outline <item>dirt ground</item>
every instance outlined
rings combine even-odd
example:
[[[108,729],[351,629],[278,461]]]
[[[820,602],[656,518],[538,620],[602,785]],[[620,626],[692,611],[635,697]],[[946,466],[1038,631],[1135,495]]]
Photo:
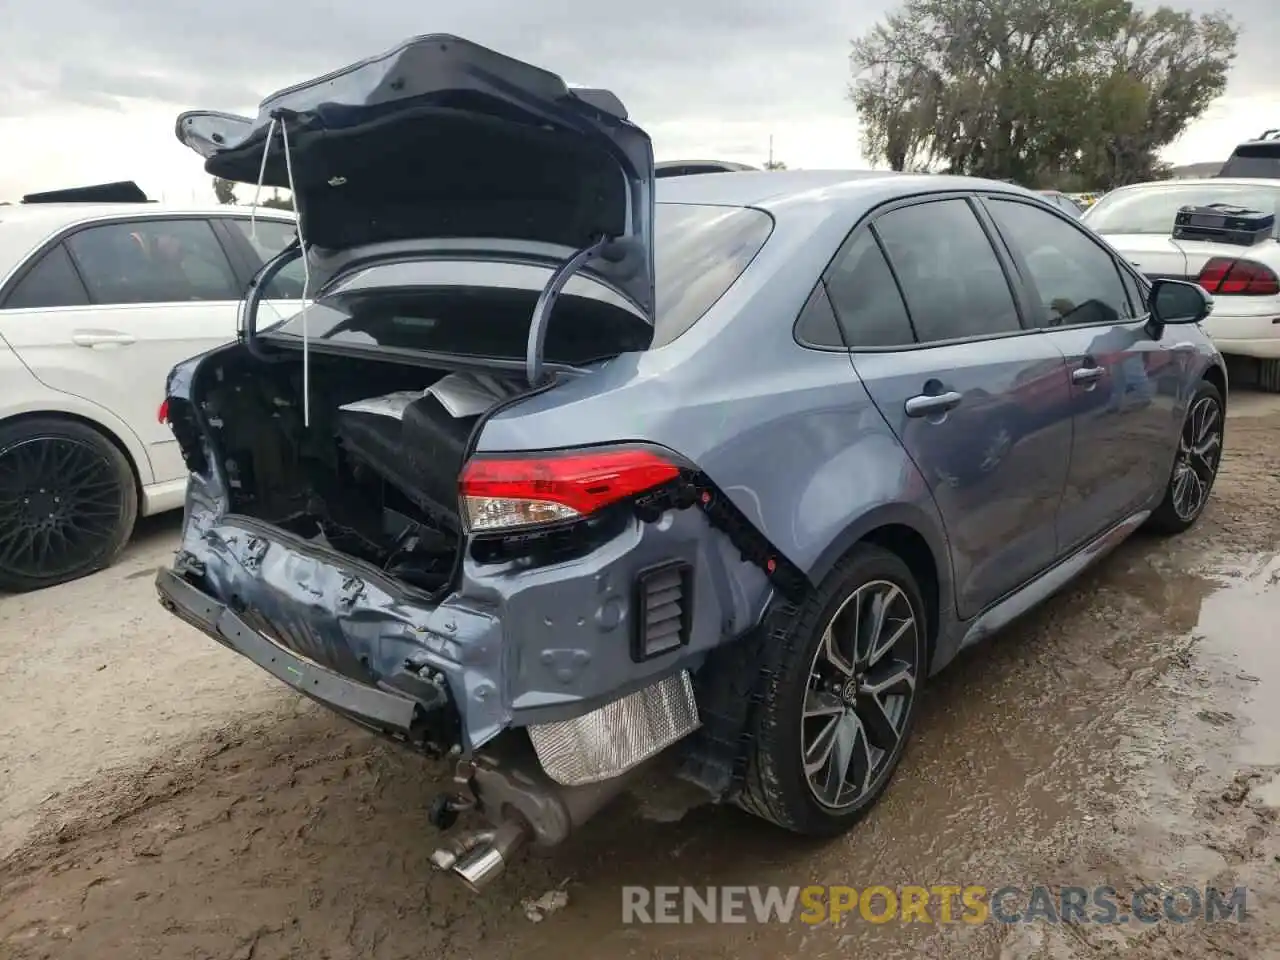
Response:
[[[524,859],[479,899],[427,866],[436,835],[426,814],[444,769],[383,744],[296,697],[261,672],[160,611],[151,578],[175,544],[176,517],[148,523],[120,565],[93,577],[39,594],[0,597],[0,957],[110,960],[240,960],[457,957],[689,957],[1076,958],[1280,958],[1280,429],[1280,397],[1241,397],[1229,421],[1226,457],[1210,508],[1196,530],[1172,542],[1137,537],[1070,590],[968,656],[931,685],[914,741],[886,798],[853,834],[825,844],[799,843],[731,809],[702,807],[683,815],[661,791],[623,800],[561,850]],[[1109,885],[1123,891],[1151,884],[1248,888],[1245,922],[1174,924],[872,924],[855,917],[838,926],[731,924],[623,925],[622,885],[834,884]],[[534,925],[520,904],[553,888],[567,892],[568,906]]]

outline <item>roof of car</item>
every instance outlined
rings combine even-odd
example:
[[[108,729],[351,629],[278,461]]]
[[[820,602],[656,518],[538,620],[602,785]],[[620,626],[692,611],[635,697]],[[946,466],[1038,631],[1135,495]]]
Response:
[[[1039,198],[1038,194],[1014,184],[977,178],[878,171],[798,170],[790,171],[727,172],[714,176],[661,179],[656,183],[658,202],[765,207],[806,205],[836,207],[861,206],[915,193],[954,190],[979,190],[1015,193]]]
[[[1150,181],[1118,187],[1113,189],[1110,193],[1126,192],[1144,188],[1153,188],[1195,186],[1257,186],[1261,184],[1265,185],[1280,186],[1280,179],[1266,178],[1231,177],[1212,177],[1208,178],[1180,178],[1165,180]]]

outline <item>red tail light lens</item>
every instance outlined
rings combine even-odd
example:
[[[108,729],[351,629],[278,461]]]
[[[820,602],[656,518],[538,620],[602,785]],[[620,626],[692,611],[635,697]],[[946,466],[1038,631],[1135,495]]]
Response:
[[[157,416],[159,424],[164,424],[168,423],[168,408],[169,406],[167,397],[159,407]]]
[[[681,467],[657,450],[648,447],[632,446],[570,451],[529,456],[479,456],[467,462],[460,477],[460,491],[464,516],[470,529],[478,532],[504,530],[584,517],[608,506],[678,478]]]
[[[1274,296],[1280,294],[1280,277],[1266,265],[1246,259],[1234,259],[1227,257],[1215,257],[1205,264],[1196,281],[1209,292],[1215,295],[1247,295]]]

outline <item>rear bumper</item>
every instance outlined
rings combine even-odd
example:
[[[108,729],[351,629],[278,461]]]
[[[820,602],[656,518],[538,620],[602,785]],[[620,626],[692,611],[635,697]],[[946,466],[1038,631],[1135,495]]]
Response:
[[[709,650],[758,620],[759,610],[730,574],[746,566],[726,536],[713,532],[699,511],[675,511],[661,523],[634,523],[584,556],[538,565],[465,561],[456,590],[443,598],[429,598],[374,567],[260,521],[228,514],[216,487],[194,476],[188,492],[181,545],[172,567],[156,578],[161,601],[175,614],[306,695],[366,725],[408,739],[425,750],[469,755],[511,727],[529,727],[531,735],[561,736],[564,722],[613,723],[607,709],[640,709],[628,698],[698,667]],[[674,561],[689,569],[689,630],[684,645],[637,661],[634,651],[636,587],[647,572]]]
[[[1280,358],[1280,298],[1225,298],[1217,299],[1214,312],[1202,323],[1203,328],[1223,354],[1269,359]],[[1229,301],[1246,299],[1261,301],[1247,305]]]

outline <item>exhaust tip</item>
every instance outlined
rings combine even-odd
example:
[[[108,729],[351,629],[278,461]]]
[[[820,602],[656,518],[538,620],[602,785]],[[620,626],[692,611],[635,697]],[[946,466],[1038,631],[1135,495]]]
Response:
[[[478,893],[505,871],[506,862],[501,852],[491,846],[483,846],[472,851],[453,865],[452,871],[472,893]]]

